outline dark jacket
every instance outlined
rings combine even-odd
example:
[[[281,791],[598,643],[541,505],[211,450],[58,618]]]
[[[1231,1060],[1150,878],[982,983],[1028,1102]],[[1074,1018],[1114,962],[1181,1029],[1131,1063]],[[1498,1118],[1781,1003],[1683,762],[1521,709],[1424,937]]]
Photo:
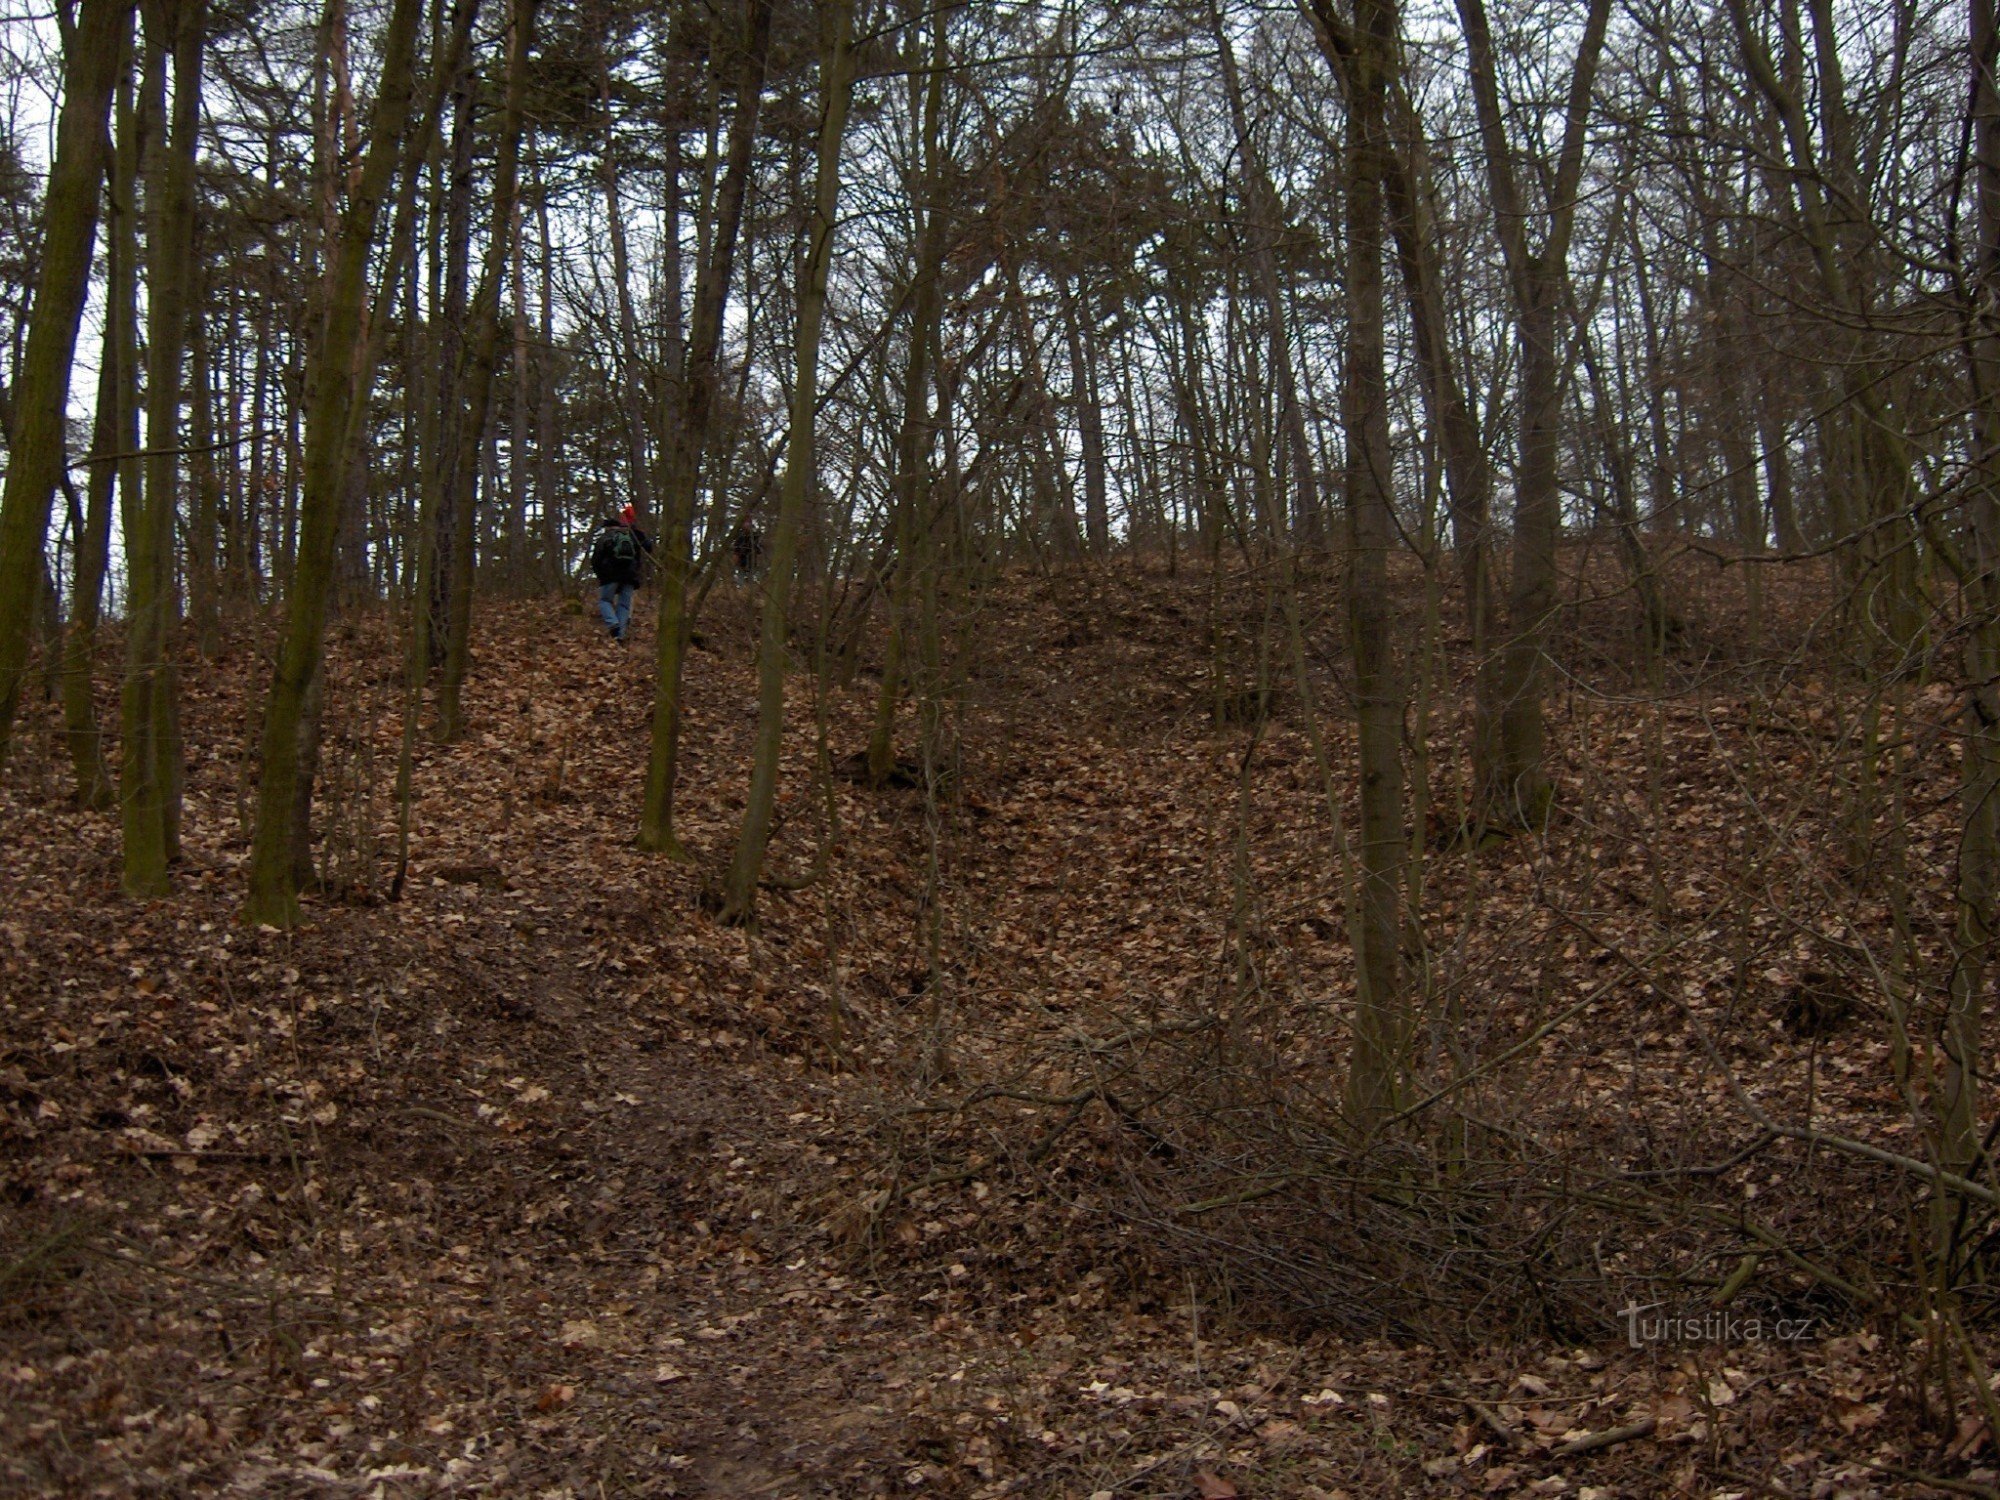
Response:
[[[653,552],[653,540],[640,528],[611,522],[601,525],[593,535],[591,551],[592,570],[600,583],[636,584],[640,582],[644,558]],[[629,533],[638,544],[630,560],[617,558],[614,547],[608,545],[613,535],[620,532]]]

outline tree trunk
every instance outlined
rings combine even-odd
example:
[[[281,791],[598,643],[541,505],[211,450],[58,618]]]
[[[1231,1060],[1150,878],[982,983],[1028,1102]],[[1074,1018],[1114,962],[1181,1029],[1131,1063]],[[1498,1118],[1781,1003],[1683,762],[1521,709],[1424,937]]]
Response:
[[[470,273],[476,66],[469,48],[453,77],[453,121],[447,159],[434,178],[430,218],[444,225],[442,252],[433,240],[430,303],[436,338],[436,355],[424,377],[433,397],[426,407],[424,495],[421,510],[425,517],[419,566],[422,607],[429,613],[422,634],[428,644],[425,671],[440,664],[448,630],[448,587],[455,565],[460,467],[469,463],[462,387]]]
[[[517,198],[512,225],[512,382],[509,430],[507,553],[508,588],[524,595],[529,587],[528,506],[530,471],[527,442],[531,405],[526,214]],[[535,134],[529,132],[528,153],[532,165],[537,152]]]
[[[658,410],[658,392],[645,373],[650,369],[640,342],[637,314],[631,292],[631,278],[611,111],[612,95],[608,64],[600,55],[598,86],[602,125],[599,146],[599,178],[604,199],[618,323],[617,401],[623,421],[632,501],[640,517],[650,526],[654,510],[647,440],[647,417]]]
[[[0,504],[0,769],[5,766],[24,680],[50,507],[66,462],[65,419],[76,336],[87,292],[107,150],[106,118],[121,63],[122,38],[131,9],[130,0],[79,0],[72,43],[65,51],[64,97],[58,120],[55,154],[43,207],[41,267],[15,390],[15,431]]]
[[[759,713],[746,808],[736,854],[726,878],[722,920],[750,921],[773,821],[782,745],[790,593],[801,521],[817,471],[815,428],[819,390],[818,363],[840,183],[840,156],[853,86],[852,39],[854,0],[822,0],[819,12],[822,40],[822,119],[818,143],[815,196],[809,246],[798,295],[795,371],[789,439],[778,513],[771,533],[759,649]]]
[[[1472,810],[1476,815],[1493,802],[1499,775],[1499,729],[1502,699],[1495,646],[1500,628],[1491,525],[1492,468],[1478,424],[1453,357],[1440,267],[1443,254],[1428,192],[1427,154],[1420,121],[1398,76],[1391,79],[1389,104],[1396,126],[1383,162],[1385,203],[1409,312],[1419,389],[1442,454],[1453,541],[1461,579],[1474,672],[1472,743]],[[1356,44],[1329,0],[1310,0],[1323,52],[1347,88]]]
[[[935,36],[934,59],[922,108],[920,181],[912,186],[912,197],[921,215],[914,250],[909,343],[905,363],[902,418],[896,444],[889,589],[890,624],[867,756],[867,772],[872,785],[884,784],[894,770],[896,712],[901,693],[907,628],[907,579],[929,532],[928,462],[934,426],[930,416],[931,355],[937,343],[942,309],[940,278],[946,246],[946,210],[940,177],[943,167],[940,118],[946,57],[941,20]]]
[[[746,0],[744,33],[725,171],[716,199],[714,221],[697,275],[690,344],[673,411],[666,412],[667,450],[659,497],[662,515],[660,553],[656,680],[646,790],[638,839],[640,848],[679,852],[673,826],[673,801],[677,767],[682,664],[687,642],[687,587],[692,558],[692,531],[701,461],[707,442],[718,375],[717,364],[725,308],[746,195],[771,36],[773,0]]]
[[[1072,401],[1077,415],[1085,493],[1085,536],[1091,554],[1102,557],[1110,548],[1105,441],[1102,409],[1097,386],[1096,365],[1092,346],[1097,336],[1095,318],[1089,314],[1087,282],[1079,275],[1065,311],[1066,332],[1071,369]]]
[[[103,737],[95,704],[93,677],[97,629],[108,562],[111,514],[119,467],[114,457],[126,444],[127,414],[132,407],[137,244],[135,184],[139,147],[137,115],[132,101],[130,9],[125,10],[115,44],[120,54],[116,141],[111,157],[105,315],[85,522],[77,544],[71,613],[64,641],[63,694],[67,736],[79,803],[102,812],[116,805],[116,791],[103,754]]]
[[[147,43],[143,109],[156,128],[146,143],[147,241],[147,451],[141,504],[125,539],[128,557],[127,663],[123,699],[123,745],[120,792],[124,838],[123,887],[134,896],[165,894],[169,865],[178,855],[180,773],[175,674],[170,658],[172,626],[175,620],[174,551],[185,333],[192,294],[195,224],[195,175],[205,14],[204,0],[147,0],[142,7]],[[166,126],[166,71],[171,60],[173,77],[172,125]]]
[[[395,0],[384,41],[382,81],[373,107],[366,156],[328,252],[333,264],[323,322],[312,353],[316,368],[307,427],[307,457],[299,555],[280,646],[278,668],[264,715],[261,776],[250,866],[246,920],[290,927],[297,920],[295,809],[308,696],[323,659],[323,632],[331,588],[342,494],[350,469],[353,411],[374,371],[356,371],[352,351],[363,338],[366,276],[380,206],[388,192],[408,114],[415,41],[423,0]]]
[[[536,165],[536,214],[540,257],[539,274],[540,347],[538,351],[535,422],[536,495],[539,508],[544,584],[552,590],[562,587],[567,573],[566,543],[558,494],[557,457],[560,441],[557,418],[558,371],[554,329],[552,243],[543,163],[538,155]]]
[[[1405,869],[1407,861],[1402,750],[1404,694],[1394,655],[1387,562],[1396,534],[1386,374],[1383,257],[1384,190],[1391,159],[1386,105],[1399,42],[1395,0],[1357,0],[1348,92],[1347,249],[1347,342],[1343,421],[1347,461],[1346,512],[1349,552],[1347,596],[1349,644],[1353,655],[1360,781],[1359,905],[1353,1052],[1346,1094],[1349,1118],[1363,1132],[1393,1112],[1401,1099],[1408,1026],[1401,956]]]
[[[214,657],[221,647],[219,607],[220,581],[218,561],[222,506],[221,477],[215,450],[213,355],[207,310],[198,307],[193,314],[190,344],[191,374],[191,441],[190,466],[193,495],[186,566],[190,618],[198,648],[206,659]]]
[[[1875,329],[1877,285],[1884,277],[1866,227],[1855,222],[1853,206],[1865,201],[1854,156],[1830,15],[1822,5],[1812,7],[1820,66],[1815,85],[1825,145],[1816,149],[1805,103],[1806,80],[1797,76],[1796,4],[1779,7],[1787,54],[1784,77],[1751,22],[1745,0],[1726,0],[1747,72],[1773,112],[1790,171],[1785,176],[1797,229],[1811,255],[1834,320],[1827,333],[1840,369],[1841,409],[1822,424],[1847,452],[1845,462],[1826,470],[1832,501],[1848,491],[1846,524],[1854,573],[1871,575],[1877,598],[1855,618],[1886,664],[1902,670],[1916,663],[1924,646],[1926,605],[1921,596],[1918,535],[1914,520],[1911,442],[1886,393],[1898,355]]]
[[[486,433],[498,347],[500,286],[505,270],[518,185],[519,150],[525,110],[527,58],[532,45],[536,0],[515,0],[510,17],[506,96],[494,173],[491,234],[485,252],[480,281],[467,317],[470,331],[461,382],[464,422],[457,450],[446,650],[437,711],[437,735],[444,742],[456,741],[464,731],[463,688],[469,666],[472,601],[477,549],[476,466]]]
[[[1558,478],[1564,352],[1559,341],[1560,316],[1569,296],[1568,258],[1594,81],[1608,23],[1610,0],[1590,0],[1571,77],[1559,157],[1547,177],[1546,226],[1540,246],[1531,247],[1527,238],[1528,207],[1518,184],[1514,150],[1508,143],[1485,0],[1457,0],[1469,47],[1471,76],[1495,221],[1507,264],[1519,344],[1519,433],[1512,574],[1500,668],[1499,774],[1486,792],[1486,822],[1537,828],[1545,822],[1554,793],[1545,762],[1544,685],[1548,645],[1556,602],[1556,556],[1562,515]],[[1547,171],[1539,153],[1530,151],[1527,158]]]
[[[1979,1080],[1985,1060],[1981,1037],[2000,883],[2000,83],[1995,80],[1996,19],[1994,0],[1970,0],[1970,54],[1974,71],[1972,105],[1978,236],[1971,368],[1974,425],[1981,457],[1972,484],[1963,573],[1968,630],[1965,649],[1966,692],[1961,780],[1962,830],[1957,867],[1955,955],[1941,1041],[1945,1070],[1939,1101],[1940,1165],[1960,1175],[1973,1175],[1981,1163]]]
[[[1222,23],[1220,11],[1211,6],[1211,23],[1237,152],[1245,182],[1244,202],[1251,274],[1269,324],[1271,364],[1283,440],[1289,451],[1294,490],[1290,529],[1312,545],[1325,535],[1325,517],[1289,338],[1285,304],[1276,268],[1275,240],[1284,222],[1283,207],[1250,135],[1234,48]]]

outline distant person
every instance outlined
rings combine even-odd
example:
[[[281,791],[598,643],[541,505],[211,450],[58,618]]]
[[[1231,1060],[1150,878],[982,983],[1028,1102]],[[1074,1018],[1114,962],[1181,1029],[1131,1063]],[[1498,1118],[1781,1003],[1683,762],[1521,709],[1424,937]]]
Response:
[[[653,552],[653,541],[637,524],[636,509],[628,503],[616,517],[606,517],[594,532],[590,555],[592,569],[600,585],[599,596],[600,613],[611,639],[623,643],[628,632],[633,597],[642,575],[644,559]]]
[[[758,574],[762,565],[764,553],[764,542],[760,532],[746,521],[736,529],[731,543],[738,582],[747,581]]]

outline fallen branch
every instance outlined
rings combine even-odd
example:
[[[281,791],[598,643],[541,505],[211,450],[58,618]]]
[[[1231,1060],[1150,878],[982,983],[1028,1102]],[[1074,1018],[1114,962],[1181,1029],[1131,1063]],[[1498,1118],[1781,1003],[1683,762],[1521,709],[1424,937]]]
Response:
[[[1639,1421],[1593,1433],[1563,1443],[1552,1450],[1551,1457],[1566,1458],[1578,1456],[1649,1436],[1657,1430],[1657,1419],[1649,1416]]]

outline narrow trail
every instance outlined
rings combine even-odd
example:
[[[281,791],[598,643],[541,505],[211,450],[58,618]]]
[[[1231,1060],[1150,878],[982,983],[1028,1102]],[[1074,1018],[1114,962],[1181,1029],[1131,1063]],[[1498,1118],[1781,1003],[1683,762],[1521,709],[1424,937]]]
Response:
[[[730,702],[736,670],[697,650],[689,664],[691,724],[682,760],[682,831],[699,856],[685,866],[634,854],[617,822],[638,801],[651,633],[642,629],[623,652],[607,643],[566,656],[535,691],[588,712],[573,740],[551,736],[563,761],[554,812],[513,848],[508,881],[432,887],[460,928],[519,928],[524,905],[534,915],[532,939],[479,976],[528,1020],[507,1082],[535,1115],[501,1188],[517,1203],[518,1234],[494,1236],[489,1182],[464,1201],[465,1219],[438,1225],[494,1300],[521,1449],[486,1478],[503,1490],[524,1480],[632,1495],[866,1494],[909,1485],[952,1447],[930,1438],[909,1397],[952,1374],[925,1304],[874,1283],[824,1227],[841,1210],[823,1170],[851,1143],[852,1085],[759,1038],[754,1010],[773,985],[755,937],[688,921],[728,820],[708,778],[749,732]],[[477,737],[433,769],[470,800],[509,749]],[[501,676],[482,684],[481,722],[505,721],[514,686]],[[685,1002],[697,990],[706,1002],[697,1016]]]

